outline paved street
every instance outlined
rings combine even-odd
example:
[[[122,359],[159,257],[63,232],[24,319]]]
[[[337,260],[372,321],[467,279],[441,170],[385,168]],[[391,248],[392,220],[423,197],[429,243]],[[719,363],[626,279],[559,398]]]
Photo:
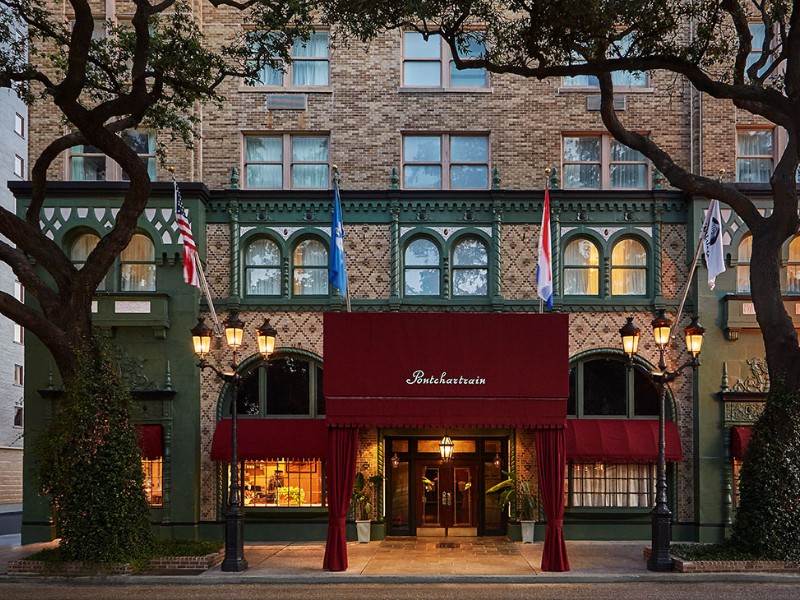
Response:
[[[654,583],[650,582],[615,584],[495,584],[491,585],[437,584],[363,584],[353,581],[340,584],[310,585],[257,584],[169,585],[82,585],[78,583],[50,583],[46,584],[0,583],[0,598],[19,600],[43,600],[49,598],[64,600],[128,600],[167,600],[199,599],[206,600],[229,600],[233,598],[249,598],[289,600],[335,600],[339,599],[368,600],[438,600],[505,600],[525,599],[548,600],[589,599],[594,600],[656,600],[663,599],[690,600],[746,598],[750,600],[795,600],[798,596],[797,583],[780,584],[772,583],[740,584],[730,583]]]

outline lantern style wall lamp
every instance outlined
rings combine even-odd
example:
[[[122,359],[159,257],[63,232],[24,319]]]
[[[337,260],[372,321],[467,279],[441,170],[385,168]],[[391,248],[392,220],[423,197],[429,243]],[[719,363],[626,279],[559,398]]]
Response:
[[[635,368],[642,372],[658,385],[659,405],[659,434],[657,464],[656,501],[652,513],[652,529],[651,552],[647,565],[649,571],[672,571],[673,563],[669,553],[671,537],[671,512],[668,507],[667,498],[665,433],[665,399],[666,385],[676,379],[685,368],[691,367],[694,372],[700,364],[698,358],[701,351],[705,329],[698,323],[696,315],[684,330],[687,351],[692,358],[674,371],[667,371],[666,352],[670,338],[673,323],[666,315],[663,309],[651,324],[654,340],[659,352],[658,370],[650,370],[639,364],[634,363],[634,357],[638,351],[640,330],[633,322],[633,317],[627,317],[627,323],[619,330],[622,340],[623,351],[628,355],[627,368]]]
[[[453,451],[454,445],[452,440],[447,433],[442,439],[439,444],[440,454],[442,461],[446,463],[451,461],[453,456]]]
[[[244,324],[236,312],[231,312],[223,323],[225,339],[234,356],[230,363],[231,371],[222,371],[207,361],[207,357],[210,352],[213,330],[205,324],[205,319],[200,317],[197,324],[190,330],[195,353],[199,356],[198,367],[202,370],[209,369],[225,382],[231,384],[231,447],[230,480],[228,504],[225,514],[225,557],[221,566],[222,571],[239,572],[246,570],[248,565],[243,553],[243,514],[240,491],[237,444],[238,396],[242,380],[241,375],[237,372],[239,366],[238,353],[243,342]],[[264,323],[256,329],[256,337],[259,350],[266,362],[274,350],[277,331],[269,324],[269,319],[265,319]]]

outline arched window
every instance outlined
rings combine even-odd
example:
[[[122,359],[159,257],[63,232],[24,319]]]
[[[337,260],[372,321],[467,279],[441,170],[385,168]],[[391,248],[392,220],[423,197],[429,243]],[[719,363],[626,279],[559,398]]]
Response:
[[[570,242],[564,250],[564,295],[599,295],[599,253],[595,244],[586,239],[577,239]]]
[[[602,440],[605,424],[615,423],[619,419],[630,419],[636,417],[658,417],[659,388],[647,376],[635,369],[628,368],[622,355],[590,356],[573,364],[570,371],[570,393],[567,410],[570,420],[567,426],[577,428],[577,424],[592,421],[591,431],[598,431]],[[568,456],[567,483],[567,507],[598,507],[643,508],[652,506],[655,498],[656,465],[633,456],[612,461],[599,461],[580,456]]]
[[[658,416],[658,388],[647,376],[638,370],[627,368],[623,358],[615,355],[596,357],[574,364],[570,371],[570,393],[567,410],[569,415],[580,417],[649,417]]]
[[[84,265],[88,256],[98,244],[100,238],[96,234],[86,233],[77,237],[72,244],[70,250],[70,259],[77,269],[81,269]],[[97,289],[100,291],[105,291],[105,279],[102,280]]]
[[[280,263],[281,255],[279,246],[270,239],[263,238],[252,241],[247,247],[245,254],[245,275],[246,295],[253,295],[276,296],[281,294],[281,276]]]
[[[142,234],[134,234],[130,242],[120,255],[120,291],[156,291],[156,273],[154,245],[148,237]]]
[[[790,293],[800,293],[800,237],[795,237],[791,242],[789,246],[789,257],[787,267],[787,291]]]
[[[288,352],[281,352],[273,356],[269,363],[261,363],[243,376],[238,396],[237,409],[243,420],[249,417],[281,419],[280,423],[290,423],[292,419],[304,419],[320,417],[325,414],[325,401],[322,393],[323,381],[323,370],[320,362],[305,354]],[[242,483],[244,506],[248,508],[297,507],[326,506],[324,485],[324,466],[322,461],[317,459],[296,459],[290,456],[265,456],[259,460],[244,460]],[[227,418],[230,414],[230,397],[224,406],[223,415]]]
[[[407,245],[404,255],[404,267],[405,295],[410,296],[416,295],[435,296],[440,295],[440,252],[438,246],[431,240],[427,238],[416,238]]]
[[[485,244],[477,238],[467,238],[457,242],[453,250],[452,296],[484,296],[488,294],[488,252]]]
[[[741,241],[738,247],[738,252],[736,272],[737,282],[737,292],[746,293],[750,293],[750,264],[752,253],[752,235],[747,234]]]
[[[296,245],[293,254],[293,295],[328,295],[328,252],[325,246],[321,241],[314,239],[305,239]]]
[[[638,240],[627,238],[616,243],[613,247],[611,261],[611,295],[645,295],[647,288],[647,254],[643,245]]]

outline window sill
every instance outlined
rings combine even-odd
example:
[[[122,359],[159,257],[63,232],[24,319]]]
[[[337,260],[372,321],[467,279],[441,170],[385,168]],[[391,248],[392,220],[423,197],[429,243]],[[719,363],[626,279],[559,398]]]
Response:
[[[407,87],[401,86],[397,88],[397,92],[401,94],[418,93],[468,93],[489,94],[493,93],[493,87],[437,87],[433,86],[429,87]]]
[[[587,94],[585,93],[597,94],[601,92],[598,86],[561,86],[557,88],[557,94]],[[614,94],[652,94],[656,90],[652,87],[633,87],[629,86],[625,87],[618,87],[614,86]]]
[[[237,92],[242,93],[273,93],[290,94],[295,93],[299,94],[316,93],[329,94],[333,93],[333,87],[329,85],[327,86],[294,86],[290,87],[280,86],[239,86]]]

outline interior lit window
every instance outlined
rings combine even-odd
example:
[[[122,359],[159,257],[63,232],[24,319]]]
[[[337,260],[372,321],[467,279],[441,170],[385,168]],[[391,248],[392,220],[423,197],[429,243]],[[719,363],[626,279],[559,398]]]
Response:
[[[253,241],[248,245],[245,254],[245,283],[247,295],[258,295],[275,296],[280,295],[281,273],[280,265],[281,253],[278,244],[269,239],[261,238]]]
[[[328,284],[328,250],[321,241],[314,239],[306,239],[296,245],[293,254],[293,294],[297,296],[302,295],[328,295],[329,291]]]
[[[154,245],[148,237],[142,234],[135,234],[128,245],[120,255],[120,291],[156,291],[156,273]]]
[[[261,461],[245,461],[244,466],[243,491],[244,505],[254,507],[320,507],[326,505],[324,485],[324,463],[319,460],[263,460]]]
[[[155,459],[142,459],[142,466],[144,473],[144,489],[148,504],[152,507],[163,505],[163,459],[160,457]]]
[[[570,242],[564,250],[564,295],[599,295],[599,253],[597,247],[590,241],[586,239],[577,239]]]
[[[752,253],[752,235],[747,234],[741,241],[738,247],[736,272],[737,284],[737,292],[750,294],[750,264]]]
[[[655,502],[656,463],[588,463],[571,463],[568,468],[568,494],[567,505],[571,507],[609,507],[632,508],[651,508]]]

